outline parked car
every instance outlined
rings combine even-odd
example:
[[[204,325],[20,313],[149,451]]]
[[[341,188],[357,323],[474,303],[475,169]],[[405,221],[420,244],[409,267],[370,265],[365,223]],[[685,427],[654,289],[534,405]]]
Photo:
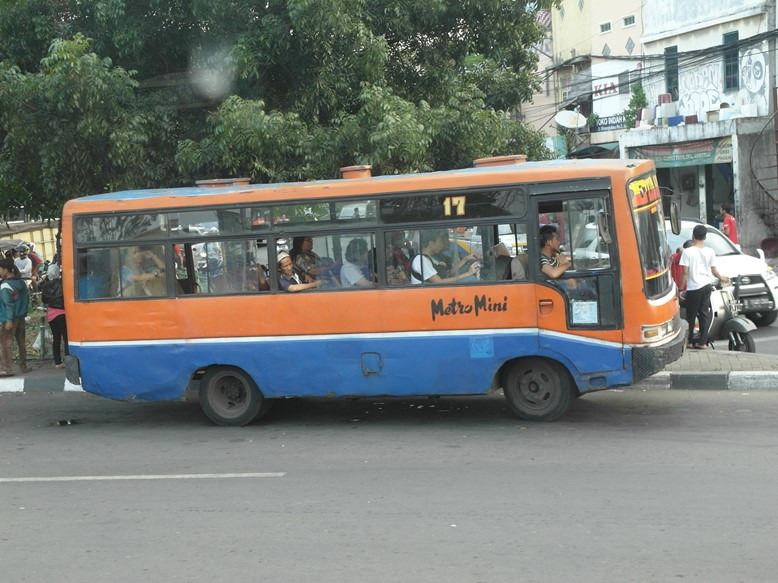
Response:
[[[714,227],[706,225],[708,230],[705,246],[713,249],[717,256],[717,266],[721,273],[730,277],[740,276],[740,299],[742,306],[740,313],[746,316],[758,326],[769,326],[778,318],[778,278],[770,266],[762,259],[748,255],[739,250],[723,233]],[[668,221],[666,230],[671,253],[682,247],[685,241],[692,239],[692,230],[700,221],[686,219],[682,221],[680,235],[672,234]]]

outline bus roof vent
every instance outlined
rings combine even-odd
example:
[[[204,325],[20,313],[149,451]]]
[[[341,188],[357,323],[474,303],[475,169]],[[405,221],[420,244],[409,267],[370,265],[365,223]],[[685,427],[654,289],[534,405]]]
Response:
[[[525,155],[508,155],[504,156],[501,156],[482,158],[474,160],[473,164],[475,168],[483,167],[509,165],[514,165],[526,162],[527,156]]]
[[[372,165],[361,165],[342,167],[340,169],[341,177],[344,179],[371,178],[372,174]]]
[[[250,184],[250,178],[223,178],[219,179],[196,180],[195,184],[199,187],[204,188],[215,188],[233,186],[246,186]]]

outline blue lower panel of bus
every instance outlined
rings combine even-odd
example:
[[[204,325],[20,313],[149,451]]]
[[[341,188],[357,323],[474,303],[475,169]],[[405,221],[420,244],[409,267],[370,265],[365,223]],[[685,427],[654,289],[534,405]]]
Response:
[[[70,353],[79,359],[82,385],[86,391],[116,399],[170,400],[180,398],[196,370],[215,365],[236,366],[250,375],[266,397],[415,395],[434,394],[481,394],[491,390],[494,375],[505,362],[521,356],[542,356],[561,362],[571,373],[581,392],[632,383],[630,350],[620,345],[561,334],[498,330],[485,333],[442,332],[267,338],[244,338],[147,342],[71,344]]]

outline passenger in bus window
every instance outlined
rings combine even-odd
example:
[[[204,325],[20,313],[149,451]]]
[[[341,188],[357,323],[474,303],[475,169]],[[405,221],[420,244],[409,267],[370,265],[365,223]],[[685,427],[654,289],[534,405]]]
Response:
[[[348,243],[345,254],[345,261],[341,269],[340,274],[341,285],[344,287],[374,287],[374,279],[369,269],[368,255],[369,251],[368,242],[360,238],[355,238]]]
[[[455,241],[451,240],[448,230],[446,230],[443,249],[437,254],[433,258],[439,262],[436,266],[439,275],[443,278],[454,276],[459,274],[468,267],[469,263],[473,261],[480,261],[480,257],[474,253],[469,253]],[[460,280],[466,282],[479,280],[474,276],[469,276]]]
[[[126,260],[121,269],[122,297],[162,296],[165,292],[165,263],[150,247],[132,246],[125,253]]]
[[[387,282],[391,286],[407,285],[410,281],[411,261],[405,250],[405,235],[404,231],[395,231],[388,234],[390,242],[386,250],[386,260]]]
[[[422,231],[420,235],[421,239],[421,253],[414,257],[411,264],[411,284],[432,283],[436,284],[460,282],[466,278],[477,275],[481,267],[474,254],[468,255],[471,261],[466,271],[452,276],[441,277],[438,270],[438,265],[442,263],[433,258],[449,245],[448,234],[445,229]]]
[[[500,242],[491,249],[495,257],[495,278],[497,281],[504,280],[526,280],[526,271],[520,256],[512,257],[507,247],[504,243]]]
[[[570,258],[560,252],[559,248],[560,244],[557,228],[553,225],[545,225],[540,228],[540,245],[541,249],[540,262],[540,269],[549,279],[557,279],[571,267],[571,262]]]
[[[302,281],[299,275],[295,272],[292,260],[289,254],[285,252],[278,253],[279,282],[279,286],[281,290],[289,292],[298,292],[317,288],[322,285],[322,281],[318,280],[306,283]]]
[[[337,269],[337,265],[330,260],[325,261],[317,254],[313,250],[314,242],[312,237],[305,236],[293,237],[292,249],[289,252],[297,272],[304,274],[309,282],[318,279],[332,279],[333,271]]]

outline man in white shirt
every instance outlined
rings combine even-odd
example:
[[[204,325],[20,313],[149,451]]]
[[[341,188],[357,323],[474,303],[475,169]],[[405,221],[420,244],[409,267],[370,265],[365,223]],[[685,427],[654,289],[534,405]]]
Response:
[[[15,248],[14,258],[14,264],[20,272],[22,280],[30,280],[32,277],[32,260],[27,256],[28,248],[25,246],[20,246]]]
[[[471,253],[464,257],[456,267],[460,269],[469,263],[470,264],[466,271],[448,277],[445,272],[442,277],[438,269],[439,262],[433,258],[449,246],[448,234],[445,229],[421,231],[420,237],[421,245],[421,253],[416,255],[411,262],[411,283],[417,285],[424,283],[454,283],[471,276],[477,276],[480,269],[480,264],[476,255]],[[441,269],[440,272],[444,272],[448,269]]]
[[[683,250],[680,260],[682,271],[679,289],[686,287],[685,297],[686,303],[686,319],[689,325],[687,348],[708,349],[708,334],[711,318],[711,309],[710,296],[712,289],[712,275],[725,283],[729,283],[730,277],[720,274],[716,266],[716,254],[712,249],[704,247],[704,243],[707,233],[707,228],[703,225],[696,225],[693,230],[693,245]],[[694,343],[694,328],[695,318],[699,319],[700,338]]]

